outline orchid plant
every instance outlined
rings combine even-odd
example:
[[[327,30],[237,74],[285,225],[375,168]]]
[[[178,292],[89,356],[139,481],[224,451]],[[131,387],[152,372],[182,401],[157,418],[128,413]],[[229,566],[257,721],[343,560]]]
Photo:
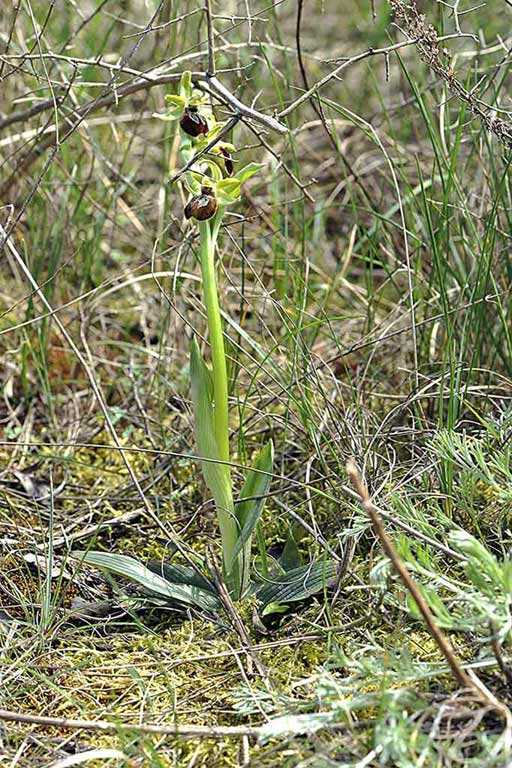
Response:
[[[184,217],[198,226],[200,247],[199,252],[203,293],[207,316],[211,364],[206,363],[196,340],[191,341],[190,374],[196,443],[205,482],[214,500],[221,540],[223,577],[232,599],[238,600],[254,590],[267,613],[281,612],[284,602],[298,601],[322,589],[335,574],[335,564],[322,562],[302,566],[298,549],[289,541],[287,547],[288,568],[278,565],[271,577],[251,583],[251,549],[252,539],[269,492],[273,466],[273,445],[271,439],[262,449],[246,476],[237,500],[233,491],[229,429],[228,370],[219,297],[216,263],[217,244],[225,211],[240,199],[242,184],[260,170],[261,164],[251,163],[236,171],[233,156],[236,147],[222,138],[227,129],[225,124],[217,122],[204,95],[193,87],[190,72],[185,72],[181,79],[179,93],[165,96],[167,110],[155,116],[164,121],[179,121],[180,151],[186,168],[180,177],[190,197],[184,209]],[[151,562],[148,568],[129,556],[90,551],[77,553],[85,562],[137,582],[153,595],[212,610],[216,597],[212,594],[210,582],[191,567]]]

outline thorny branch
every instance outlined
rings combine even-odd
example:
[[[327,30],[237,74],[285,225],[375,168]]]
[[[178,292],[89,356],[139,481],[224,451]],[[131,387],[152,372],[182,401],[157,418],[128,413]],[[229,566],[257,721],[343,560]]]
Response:
[[[496,136],[508,149],[512,149],[512,127],[511,123],[497,117],[493,109],[484,109],[478,102],[473,92],[466,89],[458,80],[440,44],[441,40],[435,29],[419,11],[415,0],[409,0],[408,5],[401,0],[389,0],[389,4],[394,14],[395,20],[405,33],[415,40],[415,44],[421,58],[435,73],[445,81],[450,91],[458,98],[467,104],[472,113],[480,119],[487,130]]]

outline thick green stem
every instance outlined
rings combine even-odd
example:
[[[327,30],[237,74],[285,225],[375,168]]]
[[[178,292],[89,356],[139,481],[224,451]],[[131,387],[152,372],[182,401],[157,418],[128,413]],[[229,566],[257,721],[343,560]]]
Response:
[[[214,412],[215,434],[219,451],[219,459],[225,463],[230,461],[229,440],[228,405],[228,384],[226,360],[216,277],[214,256],[215,246],[208,221],[202,221],[200,225],[201,255],[201,265],[203,289],[207,312],[213,372],[214,390]]]
[[[214,420],[215,436],[218,449],[218,459],[222,462],[226,462],[225,467],[230,489],[231,485],[229,438],[228,383],[226,359],[215,268],[215,244],[220,223],[216,216],[213,236],[209,221],[204,221],[199,223],[201,248],[200,253],[203,290],[207,313],[212,363],[214,398]],[[231,497],[229,509],[217,508],[217,512],[222,541],[223,559],[225,570],[225,577],[231,590],[237,598],[241,582],[238,564],[234,564],[230,571],[226,572],[227,564],[231,562],[239,532],[235,519],[233,502]],[[219,220],[223,213],[218,213]]]

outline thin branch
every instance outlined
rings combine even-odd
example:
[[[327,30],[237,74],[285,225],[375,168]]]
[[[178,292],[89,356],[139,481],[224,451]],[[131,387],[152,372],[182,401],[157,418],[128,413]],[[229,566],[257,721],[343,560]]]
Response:
[[[226,124],[222,129],[204,148],[199,151],[186,163],[184,167],[177,172],[168,182],[171,186],[174,183],[202,157],[208,153],[240,120],[240,115],[234,115]]]
[[[102,720],[83,720],[51,717],[39,715],[34,715],[8,710],[0,709],[0,720],[35,725],[43,725],[51,727],[74,730],[84,730],[110,732],[127,731],[184,737],[224,738],[229,737],[256,737],[259,729],[255,727],[235,726],[168,725],[113,722]]]
[[[377,49],[370,48],[363,52],[348,59],[343,61],[333,70],[316,83],[282,111],[278,113],[278,117],[282,118],[286,117],[317,93],[328,83],[339,75],[344,69],[353,64],[370,57],[377,55],[386,53],[413,44],[415,40],[407,40],[385,48]]]
[[[362,479],[359,470],[353,460],[349,460],[345,468],[352,484],[360,499],[362,508],[369,516],[375,533],[380,542],[383,549],[407,590],[413,598],[425,622],[430,633],[451,669],[454,676],[461,687],[474,691],[481,700],[481,692],[475,685],[472,679],[462,667],[449,640],[440,629],[436,623],[433,615],[421,592],[404,563],[402,561],[395,546],[386,533],[379,511],[372,501],[367,488]]]
[[[215,58],[214,35],[213,21],[211,7],[211,0],[205,0],[205,11],[207,24],[208,46],[208,64],[207,75],[210,77],[214,77],[216,72],[215,65]]]
[[[379,55],[388,55],[392,52],[408,46],[415,45],[419,42],[418,38],[412,36],[408,39],[400,42],[383,48],[370,48],[356,55],[345,59],[333,70],[316,83],[276,116],[282,119],[286,117],[294,111],[306,101],[316,94],[328,83],[332,80],[337,78],[344,69],[367,58]],[[454,34],[444,36],[437,38],[440,42],[448,39],[464,37],[471,37],[472,40],[475,36],[468,33],[463,33],[462,35]]]
[[[259,123],[273,131],[282,134],[288,133],[289,128],[276,119],[247,106],[240,101],[215,77],[209,77],[206,72],[203,79],[198,78],[197,82],[198,86],[209,92],[213,92],[221,101],[230,106],[241,116]]]
[[[152,79],[147,78],[138,80],[119,88],[114,92],[103,95],[75,110],[73,114],[75,118],[68,131],[62,139],[61,144],[72,134],[83,120],[94,111],[116,105],[120,99],[136,92],[150,89],[155,86],[177,82],[181,79],[181,73],[173,73],[159,76]],[[234,97],[224,85],[215,77],[209,78],[207,74],[194,72],[191,79],[201,88],[209,93],[214,92],[222,102],[232,107],[239,118],[245,117],[281,134],[288,133],[288,128],[277,120],[247,106]],[[47,137],[33,147],[22,157],[10,176],[8,176],[0,187],[0,199],[4,197],[19,178],[21,172],[27,169],[43,152],[55,143],[51,132]],[[34,114],[33,107],[23,111],[18,111],[15,115],[7,116],[0,124],[0,128],[26,119]],[[53,106],[53,100],[39,110]]]
[[[466,671],[462,666],[457,657],[450,641],[438,626],[431,611],[420,590],[406,566],[401,559],[395,546],[387,534],[379,511],[372,501],[368,490],[354,461],[350,459],[346,465],[346,470],[350,480],[360,500],[362,508],[366,512],[372,523],[373,529],[383,549],[408,592],[414,600],[432,637],[448,664],[460,686],[472,692],[477,700],[491,707],[500,714],[506,723],[507,742],[509,746],[512,734],[512,714],[509,708],[495,697],[472,670]]]
[[[478,117],[487,131],[493,134],[504,145],[512,151],[512,122],[497,117],[494,107],[486,106],[483,110],[474,94],[474,89],[468,91],[463,84],[459,81],[447,55],[440,44],[444,38],[438,35],[437,31],[434,27],[419,10],[415,0],[410,0],[406,3],[401,0],[388,0],[390,7],[393,12],[395,20],[410,38],[414,39],[420,58],[434,73],[444,80],[450,92],[460,100],[466,103],[472,114]],[[466,37],[468,33],[463,33],[457,37]]]

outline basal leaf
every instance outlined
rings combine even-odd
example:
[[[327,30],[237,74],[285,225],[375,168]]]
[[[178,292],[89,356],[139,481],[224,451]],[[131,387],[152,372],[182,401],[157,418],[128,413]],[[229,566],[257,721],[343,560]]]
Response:
[[[94,551],[74,551],[73,556],[78,558],[84,563],[133,581],[149,592],[166,598],[171,601],[199,607],[210,612],[217,610],[219,606],[219,601],[213,594],[197,586],[181,583],[172,583],[153,572],[137,560],[128,556],[119,554]]]
[[[264,607],[272,603],[283,603],[300,601],[324,590],[336,576],[336,563],[332,560],[314,562],[307,566],[296,568],[281,575],[274,577],[271,582],[264,585],[256,593],[257,597]]]
[[[302,558],[292,530],[289,529],[283,552],[279,558],[279,564],[283,569],[285,571],[289,571],[301,567],[303,564]]]
[[[196,586],[212,594],[216,594],[214,587],[201,573],[189,566],[164,562],[157,560],[152,560],[147,565],[148,569],[169,582],[179,584],[187,584],[191,586]]]

